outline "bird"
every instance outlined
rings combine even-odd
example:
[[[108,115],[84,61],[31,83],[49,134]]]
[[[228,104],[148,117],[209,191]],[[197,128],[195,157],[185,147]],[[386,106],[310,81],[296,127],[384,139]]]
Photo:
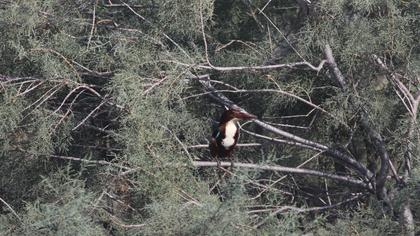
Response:
[[[232,153],[237,143],[239,136],[239,131],[238,120],[247,120],[256,119],[257,117],[243,110],[236,106],[233,106],[228,109],[224,111],[220,118],[218,125],[214,131],[211,138],[209,143],[209,147],[211,155],[217,162],[218,167],[220,167],[220,159],[228,157],[231,161],[231,168],[233,168],[233,164]]]

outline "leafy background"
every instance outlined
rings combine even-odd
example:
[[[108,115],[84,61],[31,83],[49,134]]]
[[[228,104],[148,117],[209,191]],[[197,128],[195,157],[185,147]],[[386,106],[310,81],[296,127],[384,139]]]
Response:
[[[418,152],[419,131],[418,120],[410,123],[410,117],[384,71],[371,60],[372,53],[383,58],[392,70],[401,74],[413,95],[420,90],[418,81],[419,63],[418,3],[414,1],[372,0],[337,1],[325,0],[313,1],[308,9],[301,8],[302,1],[213,1],[159,0],[101,1],[36,0],[18,1],[0,0],[0,79],[0,174],[0,235],[286,235],[311,233],[315,235],[369,235],[400,234],[406,232],[398,213],[405,200],[409,198],[415,223],[420,215]],[[203,87],[194,77],[209,74],[214,88],[222,90],[244,89],[249,91],[224,93],[232,100],[260,118],[294,134],[332,146],[350,145],[355,158],[363,164],[373,166],[373,173],[379,168],[375,149],[358,122],[361,106],[369,110],[369,119],[383,136],[392,161],[401,173],[408,140],[412,148],[412,171],[408,182],[402,187],[389,180],[386,184],[392,194],[393,209],[390,214],[375,194],[366,193],[357,200],[326,211],[297,212],[288,210],[273,214],[281,206],[291,206],[308,209],[342,201],[360,190],[333,181],[320,178],[249,169],[236,168],[229,175],[214,168],[197,168],[192,165],[192,160],[210,160],[207,148],[193,148],[193,145],[206,144],[213,124],[225,108],[203,93]],[[238,148],[234,156],[240,162],[296,167],[316,153],[299,147],[270,142],[242,133],[240,143],[259,142],[259,146]],[[331,47],[338,65],[351,86],[349,92],[341,92],[328,69],[316,73],[305,68],[293,69],[222,71],[200,67],[208,62],[221,67],[278,64],[305,60],[316,65],[324,58],[323,50],[327,42]],[[322,156],[307,164],[307,168],[339,174],[339,166],[330,158]],[[323,113],[279,91],[284,91],[317,104],[329,113]],[[272,137],[268,132],[252,124],[243,124],[244,129]],[[413,122],[414,135],[406,135]],[[331,195],[323,189],[327,183]]]

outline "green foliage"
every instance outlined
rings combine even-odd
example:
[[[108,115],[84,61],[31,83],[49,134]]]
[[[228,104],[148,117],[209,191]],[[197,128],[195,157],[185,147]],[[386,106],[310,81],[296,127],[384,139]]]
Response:
[[[4,90],[0,101],[2,104],[2,108],[0,111],[0,118],[2,121],[0,124],[0,136],[1,150],[4,151],[9,149],[12,141],[8,137],[18,125],[19,121],[21,118],[20,110],[23,109],[23,104],[22,100],[14,98],[10,93],[15,92],[12,90]]]
[[[398,224],[390,219],[385,217],[380,216],[375,212],[371,210],[367,209],[360,209],[351,213],[340,213],[342,214],[338,220],[332,224],[328,224],[323,228],[317,230],[316,234],[319,235],[393,235],[398,234]]]
[[[214,196],[210,196],[206,194],[202,196],[197,196],[194,193],[194,198],[187,202],[182,202],[170,200],[165,200],[161,202],[152,204],[149,207],[151,212],[151,216],[147,222],[146,226],[143,233],[147,235],[157,234],[162,235],[231,235],[240,233],[242,235],[252,235],[254,230],[244,227],[248,222],[248,217],[241,209],[243,202],[239,199],[235,198],[222,203]]]
[[[384,213],[382,202],[375,200],[372,193],[323,178],[303,175],[288,175],[274,171],[234,168],[231,174],[212,167],[194,168],[191,161],[209,160],[209,150],[193,146],[207,143],[213,121],[219,117],[223,108],[207,97],[195,75],[208,74],[215,89],[230,90],[225,95],[263,120],[295,135],[339,149],[364,165],[380,163],[376,151],[360,123],[361,110],[368,112],[369,121],[382,136],[394,166],[403,166],[408,150],[412,155],[413,170],[406,186],[395,186],[389,181],[385,184],[395,196],[392,200],[396,210],[409,199],[417,222],[420,214],[419,189],[419,153],[418,140],[418,123],[413,123],[386,72],[372,61],[373,53],[382,59],[392,72],[396,72],[414,95],[419,88],[417,81],[419,66],[418,4],[414,1],[370,0],[335,1],[331,0],[312,1],[311,9],[302,9],[296,1],[219,1],[211,0],[141,1],[137,0],[117,1],[48,0],[0,1],[0,86],[0,196],[10,207],[0,201],[0,234],[15,235],[298,235],[306,233],[318,235],[356,234],[365,235],[397,234],[404,231],[396,219]],[[238,148],[233,156],[236,161],[295,167],[308,160],[302,167],[357,178],[356,174],[347,170],[340,172],[335,161],[322,154],[297,146],[274,143],[242,133],[240,142],[257,142],[262,145]],[[306,61],[316,66],[324,57],[325,43],[330,43],[337,64],[350,88],[346,93],[337,86],[327,65],[318,73],[305,66],[270,70],[253,70],[220,71],[211,66],[222,67],[260,65]],[[286,211],[272,214],[282,206],[293,206],[299,208],[327,206],[345,200],[350,194],[362,192],[369,196],[338,206],[323,213]],[[269,137],[280,138],[248,123],[243,128]]]
[[[75,174],[70,174],[68,169],[65,171],[60,171],[55,173],[50,176],[44,178],[39,184],[37,189],[38,199],[31,203],[27,203],[25,209],[21,215],[21,221],[11,221],[3,217],[0,230],[15,235],[72,235],[76,234],[81,235],[102,235],[105,233],[98,225],[93,222],[88,213],[91,207],[91,203],[93,200],[93,195],[84,189],[85,184],[75,176],[70,177]],[[18,229],[15,228],[16,224],[21,225]]]

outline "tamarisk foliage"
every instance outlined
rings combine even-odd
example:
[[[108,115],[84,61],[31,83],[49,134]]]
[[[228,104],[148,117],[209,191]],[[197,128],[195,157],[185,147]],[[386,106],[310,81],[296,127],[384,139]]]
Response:
[[[419,233],[420,191],[419,140],[420,72],[418,17],[419,6],[416,1],[372,0],[336,1],[330,0],[240,1],[202,0],[198,1],[82,0],[0,0],[0,195],[0,235],[278,235],[303,234],[324,235],[349,234],[368,235],[401,234],[414,235]],[[241,124],[241,137],[234,155],[234,169],[229,169],[230,163],[211,160],[207,146],[212,126],[226,107],[236,106],[258,116],[258,119]]]

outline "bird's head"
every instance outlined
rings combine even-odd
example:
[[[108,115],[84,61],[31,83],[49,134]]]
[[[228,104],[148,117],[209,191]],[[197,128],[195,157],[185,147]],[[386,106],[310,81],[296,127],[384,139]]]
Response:
[[[256,119],[257,117],[239,108],[240,107],[235,107],[231,107],[223,113],[221,119],[220,118],[220,123],[225,123],[232,120],[247,120]]]

